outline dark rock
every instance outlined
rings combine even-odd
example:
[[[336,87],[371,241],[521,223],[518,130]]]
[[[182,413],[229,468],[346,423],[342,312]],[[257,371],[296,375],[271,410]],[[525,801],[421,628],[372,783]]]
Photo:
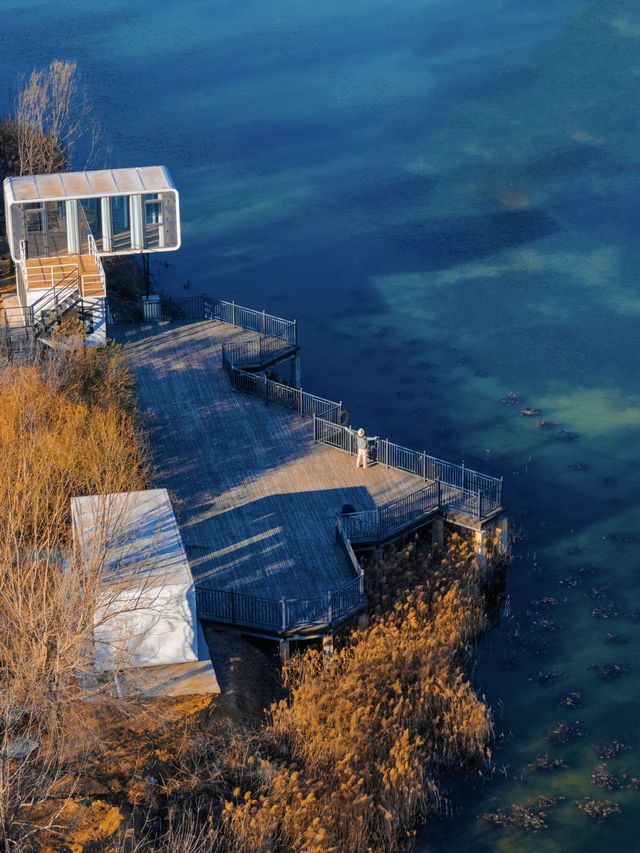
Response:
[[[630,751],[633,747],[615,740],[608,744],[600,745],[602,744],[591,744],[592,747],[601,760],[613,758],[617,756],[622,752]]]
[[[576,801],[577,808],[587,817],[601,823],[615,814],[620,814],[621,810],[617,803],[607,800],[594,800],[586,795],[582,801]]]
[[[628,673],[629,669],[627,664],[609,663],[601,666],[595,665],[588,667],[588,671],[593,671],[597,676],[603,680],[612,680],[620,677]]]
[[[508,393],[505,397],[500,400],[501,404],[512,405],[517,405],[521,403],[521,399],[513,391]]]
[[[578,709],[582,707],[582,694],[579,692],[569,692],[561,697],[558,704],[562,707],[573,710]]]
[[[565,721],[560,721],[552,725],[548,738],[551,742],[560,743],[565,743],[571,740],[585,736],[586,732],[582,728],[578,720],[573,725]]]

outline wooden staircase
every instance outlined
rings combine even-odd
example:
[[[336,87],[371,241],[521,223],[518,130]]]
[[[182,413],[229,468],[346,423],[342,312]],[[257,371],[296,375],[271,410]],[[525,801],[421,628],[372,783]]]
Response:
[[[78,273],[78,290],[83,298],[100,297],[107,296],[101,273],[95,258],[92,254],[87,254],[29,259],[25,261],[26,267],[26,287],[27,291],[40,290],[49,290],[68,282],[74,270]]]

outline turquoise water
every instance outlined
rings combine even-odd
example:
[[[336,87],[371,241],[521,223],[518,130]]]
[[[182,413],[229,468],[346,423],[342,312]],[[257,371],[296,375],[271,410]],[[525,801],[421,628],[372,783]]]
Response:
[[[452,788],[452,816],[424,833],[417,850],[598,851],[604,844],[635,850],[639,791],[604,792],[589,781],[599,760],[591,745],[618,740],[634,747],[606,763],[613,774],[640,775],[638,639],[640,626],[628,613],[640,608],[637,497],[640,396],[638,365],[639,171],[640,14],[635,3],[512,0],[472,2],[281,2],[67,2],[0,3],[0,106],[11,105],[18,76],[57,57],[77,60],[99,116],[111,166],[166,163],[182,195],[183,249],[155,263],[155,278],[168,293],[207,292],[299,320],[304,388],[346,402],[353,422],[412,447],[504,476],[507,501],[519,536],[502,622],[480,648],[474,678],[495,711],[498,732],[493,781],[470,780]],[[549,828],[534,837],[517,828],[498,829],[479,819],[481,813],[528,802],[541,792],[568,798],[546,814]],[[585,819],[573,803],[586,795],[616,800],[623,812],[602,826]],[[586,734],[563,745],[548,742],[549,727],[562,720],[579,724]],[[529,420],[499,401],[511,390],[542,414]],[[617,680],[601,681],[588,666],[627,663],[630,672]],[[563,758],[569,768],[548,774],[529,767],[542,754]],[[558,706],[561,695],[581,691],[583,707],[571,711]],[[547,596],[558,601],[542,616],[530,602]],[[610,605],[618,615],[605,620],[592,615],[594,608]],[[623,637],[622,645],[604,642],[607,631]],[[548,431],[535,426],[539,417],[556,423]],[[574,441],[560,441],[561,430],[579,434]],[[606,597],[588,597],[595,585]]]

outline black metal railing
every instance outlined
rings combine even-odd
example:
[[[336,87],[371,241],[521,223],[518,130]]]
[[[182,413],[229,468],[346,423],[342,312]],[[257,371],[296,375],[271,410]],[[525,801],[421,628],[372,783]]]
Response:
[[[342,404],[337,402],[325,399],[291,386],[268,379],[266,375],[242,370],[234,366],[230,359],[229,351],[225,349],[223,353],[223,367],[228,374],[233,385],[240,391],[262,399],[267,403],[290,409],[306,417],[318,417],[329,423],[338,423],[342,412]]]
[[[137,324],[143,322],[143,311],[141,302],[129,299],[125,299],[113,294],[109,294],[106,301],[107,307],[107,322],[109,325],[132,324]]]
[[[351,581],[336,591],[328,591],[325,595],[301,599],[268,599],[228,589],[220,589],[198,585],[196,591],[196,605],[199,618],[238,626],[272,635],[282,636],[313,630],[329,631],[365,609],[367,602],[364,592],[364,577],[360,574]]]
[[[414,475],[424,481],[438,485],[438,506],[441,511],[475,520],[485,519],[502,508],[503,480],[469,469],[465,466],[443,461],[424,452],[415,451],[395,444],[386,439],[375,441],[376,461],[380,464]],[[353,432],[335,419],[327,419],[318,413],[314,418],[314,440],[337,448],[351,455],[355,454],[356,444]],[[363,530],[370,529],[373,522],[365,519],[366,513],[362,513]],[[423,490],[419,489],[413,494],[420,495]],[[381,531],[386,535],[383,525]]]
[[[412,493],[373,510],[349,513],[339,516],[345,534],[351,542],[381,542],[398,532],[405,531],[414,525],[431,517],[441,509],[441,485],[436,481]]]
[[[297,348],[297,323],[280,317],[205,295],[201,294],[187,297],[175,297],[163,296],[149,300],[138,299],[132,300],[110,295],[107,302],[109,308],[108,321],[111,325],[139,323],[147,321],[183,321],[216,320],[248,331],[257,332],[260,336],[258,340],[246,341],[223,345],[223,361],[226,355],[231,364],[241,369],[259,370],[295,352]]]

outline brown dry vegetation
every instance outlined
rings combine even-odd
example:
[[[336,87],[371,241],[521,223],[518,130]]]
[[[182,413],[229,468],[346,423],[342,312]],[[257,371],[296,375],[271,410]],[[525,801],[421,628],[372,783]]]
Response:
[[[86,715],[78,675],[89,668],[93,656],[92,642],[95,604],[98,599],[101,578],[98,564],[90,571],[80,570],[70,551],[70,497],[77,495],[119,492],[144,487],[144,472],[138,448],[130,376],[117,349],[85,349],[79,344],[40,365],[2,366],[0,381],[0,833],[7,850],[27,850],[37,831],[29,817],[59,776],[66,732],[78,743]],[[27,738],[40,745],[32,759],[21,761],[7,757],[17,738]],[[64,557],[71,561],[65,570]]]
[[[431,553],[420,540],[388,552],[379,574],[373,565],[367,570],[370,593],[380,611],[368,630],[352,632],[328,666],[320,652],[310,651],[291,660],[285,673],[289,697],[271,706],[264,727],[230,727],[213,714],[211,706],[167,733],[149,740],[135,778],[119,783],[126,792],[128,814],[107,850],[146,853],[238,851],[309,851],[313,853],[408,850],[417,823],[437,813],[442,806],[442,777],[465,769],[482,772],[489,762],[492,727],[488,708],[474,692],[464,672],[471,644],[485,625],[484,580],[465,541],[453,536],[446,553]]]
[[[262,767],[262,782],[250,790],[241,789],[225,806],[229,849],[364,853],[370,850],[398,851],[406,849],[416,823],[436,813],[441,807],[439,781],[442,772],[485,766],[490,757],[487,745],[493,732],[488,709],[475,693],[463,672],[471,642],[485,624],[481,574],[466,543],[455,536],[445,556],[433,557],[419,542],[389,554],[378,579],[373,576],[371,587],[377,587],[379,601],[386,595],[385,573],[393,586],[410,575],[418,582],[399,596],[390,613],[380,615],[368,630],[354,633],[327,667],[318,652],[310,652],[290,664],[286,673],[291,698],[272,707],[266,736],[274,758]]]
[[[120,703],[98,693],[88,705],[76,676],[90,667],[94,606],[101,577],[62,568],[70,537],[69,498],[74,495],[126,491],[144,487],[132,378],[118,349],[96,350],[78,346],[39,366],[6,367],[0,377],[0,724],[0,831],[5,851],[108,851],[112,853],[187,853],[400,851],[410,847],[415,826],[442,808],[442,776],[462,770],[483,771],[490,760],[491,718],[464,673],[472,644],[486,624],[485,571],[479,570],[466,543],[454,535],[445,552],[433,552],[420,540],[387,551],[380,566],[365,566],[372,625],[345,638],[330,664],[314,649],[293,658],[285,672],[287,698],[273,703],[264,720],[241,723],[224,697]],[[7,757],[7,748],[20,737],[30,737],[40,745],[26,761]]]

